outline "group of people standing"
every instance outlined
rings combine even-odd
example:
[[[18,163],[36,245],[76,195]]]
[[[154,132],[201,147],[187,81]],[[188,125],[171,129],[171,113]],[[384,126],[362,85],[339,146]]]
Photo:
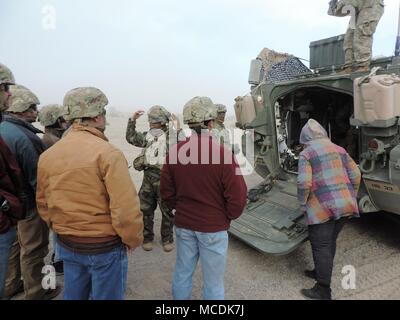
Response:
[[[45,129],[42,140],[36,135],[43,132],[31,125],[37,120],[39,100],[27,87],[16,85],[11,71],[0,63],[0,101],[2,120],[0,124],[0,194],[2,198],[0,217],[0,297],[9,298],[23,290],[27,299],[52,299],[60,293],[60,287],[44,289],[42,285],[44,258],[48,255],[49,229],[54,232],[55,246],[53,266],[63,266],[64,278],[64,299],[82,300],[89,299],[124,299],[128,268],[128,253],[141,245],[145,251],[152,251],[154,244],[154,212],[158,204],[162,212],[161,239],[165,253],[174,250],[174,225],[176,245],[176,261],[172,284],[173,299],[190,299],[192,292],[192,278],[199,260],[202,266],[204,299],[224,299],[224,283],[230,222],[242,215],[247,199],[247,188],[223,125],[226,107],[214,104],[209,97],[195,97],[185,104],[183,111],[184,124],[190,128],[191,134],[186,136],[177,118],[161,106],[153,106],[148,113],[149,131],[143,133],[136,131],[136,121],[144,112],[136,111],[127,123],[126,139],[131,144],[144,149],[134,161],[134,169],[144,172],[142,185],[138,195],[130,176],[127,162],[122,152],[109,143],[105,134],[107,97],[101,90],[91,87],[80,87],[66,93],[62,106],[54,105],[45,106],[40,110],[39,119]],[[315,267],[305,273],[317,281],[313,289],[301,290],[304,296],[314,299],[331,299],[330,285],[337,238],[346,218],[358,216],[357,195],[361,177],[357,166],[345,150],[332,143],[323,127],[311,118],[302,130],[300,141],[305,147],[299,159],[298,194],[301,207],[307,217]]]
[[[1,298],[11,298],[20,291],[24,291],[26,299],[52,299],[60,293],[60,287],[46,289],[42,287],[44,259],[48,255],[49,229],[54,232],[55,243],[54,266],[62,260],[64,276],[64,299],[124,299],[128,267],[127,253],[142,244],[144,250],[151,251],[154,240],[153,225],[154,211],[159,203],[163,216],[161,237],[164,251],[169,252],[174,249],[173,225],[176,225],[177,263],[174,277],[173,292],[176,299],[191,298],[191,279],[198,260],[201,261],[204,277],[204,299],[224,299],[223,279],[227,252],[229,222],[241,214],[246,203],[246,186],[233,154],[210,134],[217,116],[217,109],[210,99],[196,97],[184,107],[184,123],[194,129],[192,137],[183,136],[178,121],[161,106],[155,106],[148,112],[150,129],[148,133],[136,132],[135,123],[143,112],[137,112],[129,119],[126,137],[129,143],[144,148],[143,153],[134,162],[135,169],[144,171],[143,183],[138,196],[130,176],[127,162],[122,152],[110,144],[105,135],[107,98],[101,90],[91,87],[83,87],[70,90],[64,97],[63,106],[49,105],[40,110],[39,119],[46,130],[41,140],[37,134],[44,133],[31,125],[37,120],[39,100],[28,88],[16,84],[11,70],[0,64],[2,109],[5,113],[0,126],[2,157],[8,156],[3,169],[10,180],[2,183],[0,192],[12,209],[1,210],[0,259]],[[199,158],[206,150],[210,161],[207,165],[168,163],[168,156],[165,164],[149,161],[148,154],[164,152],[158,159],[184,148],[188,143],[194,156]],[[167,125],[170,121],[175,124],[174,142],[170,144],[161,138],[168,134]],[[230,158],[229,164],[212,163],[213,153]],[[197,183],[189,187],[188,178],[197,175]],[[208,144],[205,151],[199,142],[202,138]],[[212,197],[203,192],[209,188],[214,192]],[[197,212],[195,220],[191,217],[193,209]],[[167,149],[159,148],[162,140]],[[185,232],[191,235],[189,243]]]

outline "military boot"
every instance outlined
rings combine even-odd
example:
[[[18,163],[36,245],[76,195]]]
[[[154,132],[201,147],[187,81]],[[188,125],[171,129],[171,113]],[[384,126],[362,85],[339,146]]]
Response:
[[[153,247],[153,242],[151,241],[149,242],[143,243],[142,248],[144,249],[142,250],[148,251],[152,251],[154,246]]]
[[[166,252],[171,252],[174,248],[174,244],[171,242],[165,242],[167,243],[163,243],[163,250]]]
[[[336,74],[342,75],[347,74],[351,74],[352,72],[353,71],[351,66],[346,66],[348,67],[343,67],[343,69]]]
[[[301,294],[305,297],[309,299],[316,300],[331,300],[331,288],[327,286],[322,285],[318,283],[316,283],[313,288],[309,289],[303,289],[301,290]]]
[[[365,72],[363,73],[367,72],[370,72],[370,68],[367,66],[356,66],[358,67],[354,67],[352,71],[355,72],[360,72],[358,73]]]

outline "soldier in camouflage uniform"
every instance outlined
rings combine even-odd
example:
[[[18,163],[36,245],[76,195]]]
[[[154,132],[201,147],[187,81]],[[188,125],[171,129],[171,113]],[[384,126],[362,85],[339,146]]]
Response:
[[[230,141],[230,137],[229,132],[225,127],[224,123],[227,110],[226,106],[221,104],[216,104],[217,112],[217,117],[215,122],[214,120],[214,126],[212,132],[213,135],[219,140],[221,144],[226,144],[224,145],[230,148],[231,148]]]
[[[355,29],[350,25],[348,29],[344,40],[345,62],[343,73],[347,73],[361,71],[368,71],[370,62],[372,57],[373,35],[384,12],[384,5],[383,0],[332,0],[330,3],[330,7],[329,14],[331,15],[340,17],[348,15],[349,8],[353,7],[355,10],[356,18]]]
[[[45,132],[42,138],[42,141],[46,148],[47,149],[54,145],[54,144],[60,140],[63,134],[67,128],[67,123],[64,117],[67,113],[65,108],[62,105],[55,104],[45,106],[40,109],[38,119],[40,123],[44,128]],[[63,274],[63,262],[59,258],[59,251],[57,246],[56,235],[51,231],[51,236],[53,240],[53,252],[51,260],[53,266],[58,274]]]
[[[60,140],[63,134],[67,128],[67,123],[64,118],[64,115],[66,115],[66,111],[63,106],[55,104],[51,105],[47,105],[40,109],[39,116],[39,121],[44,128],[45,128],[45,132],[43,136],[42,140],[46,147],[46,149],[50,147]]]
[[[160,191],[160,178],[162,165],[169,146],[176,136],[175,130],[171,135],[168,125],[171,115],[163,106],[153,106],[148,113],[148,119],[150,128],[149,132],[140,133],[136,131],[136,120],[145,113],[142,111],[138,111],[129,119],[126,134],[126,138],[127,142],[137,147],[143,148],[142,152],[134,161],[134,168],[139,171],[144,171],[143,180],[139,195],[144,224],[144,236],[143,249],[150,252],[153,248],[154,233],[153,231],[154,221],[154,212],[158,204],[162,214],[161,231],[161,235],[164,251],[169,252],[173,250],[173,224],[174,216],[172,211],[161,202]],[[179,122],[175,127],[179,130]],[[176,117],[172,118],[176,121]]]

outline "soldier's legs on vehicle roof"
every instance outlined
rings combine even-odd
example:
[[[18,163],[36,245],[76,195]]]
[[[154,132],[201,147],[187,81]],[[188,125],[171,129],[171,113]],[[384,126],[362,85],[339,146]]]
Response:
[[[141,210],[143,214],[144,231],[143,229],[144,243],[148,243],[154,241],[154,233],[153,229],[154,223],[154,212],[157,206],[157,194],[154,189],[152,183],[144,174],[143,180],[141,188],[139,192],[140,204]]]
[[[20,254],[20,269],[24,283],[25,295],[25,299],[30,300],[41,299],[45,298],[46,291],[42,287],[42,280],[43,276],[42,271],[44,264],[44,258],[48,255],[49,234],[49,230],[46,224],[39,216],[35,208],[27,213],[28,218],[25,219],[18,222],[18,235]],[[11,275],[9,274],[7,278],[7,288],[14,288],[18,286],[20,278],[17,274]],[[13,269],[16,263],[10,260]],[[9,264],[9,271],[11,271],[10,266]]]
[[[370,62],[372,58],[373,33],[375,33],[378,23],[378,21],[367,22],[356,27],[354,37],[354,45],[353,45],[355,65],[356,68],[362,68],[369,67]]]
[[[197,238],[194,231],[179,228],[175,228],[176,240],[176,260],[173,278],[172,289],[173,298],[176,300],[190,300],[192,293],[192,278],[196,268],[199,257],[199,247]]]
[[[224,300],[224,278],[226,263],[228,244],[228,235],[227,231],[220,231],[222,232],[210,233],[204,233],[196,232],[199,243],[200,260],[203,278],[203,299],[208,300]]]
[[[13,226],[9,231],[3,234],[0,234],[0,299],[4,298],[3,297],[5,280],[6,280],[10,250],[12,245],[15,240],[16,236],[16,230]]]
[[[354,61],[354,53],[353,49],[354,39],[355,32],[354,34],[354,29],[348,28],[348,29],[344,38],[344,42],[343,46],[345,57],[345,64],[343,65],[343,69],[351,67]]]

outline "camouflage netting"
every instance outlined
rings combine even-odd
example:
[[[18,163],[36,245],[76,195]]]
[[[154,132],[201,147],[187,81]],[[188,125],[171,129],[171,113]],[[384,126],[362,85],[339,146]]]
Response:
[[[298,75],[305,74],[312,71],[308,68],[296,57],[287,53],[280,53],[270,49],[264,48],[258,56],[258,57],[262,62],[264,74],[264,80],[268,80],[273,82],[286,81],[295,79]]]
[[[257,58],[261,60],[263,65],[263,69],[265,74],[268,74],[273,65],[285,61],[289,58],[294,56],[287,53],[280,53],[273,50],[267,49],[269,48],[264,48],[258,56]]]
[[[291,57],[287,60],[276,64],[268,71],[267,79],[273,82],[288,81],[296,79],[300,75],[311,73],[311,70],[302,63],[297,57]]]

